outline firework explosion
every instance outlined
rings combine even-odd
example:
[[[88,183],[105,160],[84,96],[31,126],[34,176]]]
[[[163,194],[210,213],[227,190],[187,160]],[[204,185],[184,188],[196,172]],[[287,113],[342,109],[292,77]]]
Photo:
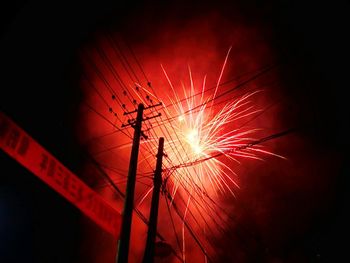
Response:
[[[215,99],[219,87],[220,81],[229,53],[228,53],[216,87],[211,89],[213,94],[209,95],[206,89],[206,77],[204,77],[199,93],[195,86],[190,68],[189,67],[190,88],[182,84],[181,89],[174,87],[165,69],[162,68],[173,94],[166,99],[170,102],[164,109],[166,117],[159,125],[164,125],[160,132],[167,131],[169,140],[167,141],[165,150],[168,164],[164,166],[174,183],[172,194],[173,197],[179,187],[188,192],[194,193],[199,189],[206,193],[214,191],[224,193],[228,191],[234,196],[234,188],[240,188],[235,179],[237,174],[220,159],[225,158],[240,164],[239,158],[262,160],[262,154],[268,154],[283,157],[262,149],[260,145],[245,146],[258,139],[254,136],[260,128],[247,128],[243,125],[234,125],[240,119],[245,120],[261,111],[255,108],[252,99],[260,90],[249,92],[230,101],[223,106],[218,111],[214,111]],[[183,99],[180,95],[176,90],[183,90]],[[152,159],[154,154],[147,157]],[[153,93],[153,98],[157,98]],[[158,98],[161,102],[165,101]]]

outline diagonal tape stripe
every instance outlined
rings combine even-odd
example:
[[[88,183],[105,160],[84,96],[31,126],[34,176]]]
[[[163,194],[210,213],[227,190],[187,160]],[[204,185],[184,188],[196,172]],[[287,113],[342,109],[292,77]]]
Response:
[[[54,190],[66,199],[97,224],[106,231],[110,233],[117,238],[119,237],[121,219],[121,215],[107,203],[103,200],[101,196],[94,191],[62,164],[51,154],[46,150],[8,117],[4,113],[0,112],[0,148],[11,157],[43,181]]]

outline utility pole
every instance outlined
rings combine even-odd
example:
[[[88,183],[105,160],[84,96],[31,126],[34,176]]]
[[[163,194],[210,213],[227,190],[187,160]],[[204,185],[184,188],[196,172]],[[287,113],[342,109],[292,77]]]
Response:
[[[122,127],[131,126],[134,128],[134,133],[133,142],[130,159],[129,166],[125,200],[123,212],[122,217],[120,236],[118,242],[116,263],[128,263],[128,259],[130,240],[130,236],[132,220],[132,216],[134,207],[134,196],[136,177],[138,159],[138,155],[141,135],[147,139],[147,136],[143,133],[142,128],[142,121],[151,119],[160,116],[160,113],[157,115],[151,117],[143,118],[143,112],[145,108],[141,102],[138,106],[137,111],[127,112],[129,113],[124,113],[124,115],[132,113],[137,112],[136,121],[128,121],[128,124],[123,124]],[[162,104],[155,104],[146,108],[156,107]]]
[[[134,194],[136,177],[138,156],[142,125],[142,121],[144,108],[144,104],[139,104],[138,106],[136,122],[134,126],[134,134],[130,160],[129,165],[128,176],[126,190],[126,194],[124,206],[122,222],[121,227],[120,237],[118,241],[117,263],[128,263],[128,257],[132,217],[134,198]]]
[[[160,190],[162,182],[162,158],[164,154],[164,139],[162,136],[159,140],[159,143],[157,157],[156,168],[154,176],[154,186],[153,190],[151,208],[150,213],[148,233],[147,238],[145,250],[143,259],[143,263],[153,263],[154,261],[155,248],[155,244],[157,228],[157,222],[159,202],[159,198]]]

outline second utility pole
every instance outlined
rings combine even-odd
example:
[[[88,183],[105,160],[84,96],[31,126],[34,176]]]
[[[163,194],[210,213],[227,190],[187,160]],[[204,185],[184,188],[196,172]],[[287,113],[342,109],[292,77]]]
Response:
[[[120,236],[118,241],[117,256],[116,263],[128,263],[128,257],[130,238],[134,198],[134,195],[136,176],[139,148],[140,141],[143,116],[144,104],[138,104],[137,116],[136,121],[134,127],[134,133],[133,142],[130,160],[126,190],[126,194],[122,220]]]
[[[155,244],[157,228],[158,209],[159,205],[159,198],[160,190],[162,182],[162,158],[164,154],[164,139],[162,136],[159,140],[159,144],[158,148],[156,168],[154,176],[154,185],[152,199],[150,214],[148,233],[147,237],[146,246],[144,254],[143,263],[154,263],[155,248]]]

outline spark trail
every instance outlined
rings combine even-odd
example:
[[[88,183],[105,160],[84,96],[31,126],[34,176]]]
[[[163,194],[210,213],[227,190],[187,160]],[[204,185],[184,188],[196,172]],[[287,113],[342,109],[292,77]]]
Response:
[[[178,170],[172,174],[173,189],[172,193],[174,196],[179,188],[183,188],[187,193],[191,189],[201,188],[205,192],[219,192],[224,193],[229,192],[235,197],[234,190],[238,188],[237,175],[229,165],[227,161],[232,161],[239,163],[242,158],[262,160],[264,154],[280,156],[263,149],[261,145],[256,144],[249,147],[244,147],[257,139],[255,135],[262,129],[241,127],[237,125],[240,120],[245,120],[261,111],[254,106],[254,98],[261,90],[248,92],[235,99],[231,100],[218,110],[214,110],[215,97],[219,90],[220,81],[224,71],[229,53],[228,51],[215,89],[211,95],[206,90],[206,75],[198,89],[195,85],[190,67],[188,69],[190,83],[189,87],[182,83],[181,87],[175,87],[163,66],[163,72],[173,93],[166,98],[171,104],[164,110],[168,118],[161,123],[165,130],[169,132],[165,149],[168,159],[172,161],[170,167],[174,167]],[[172,116],[178,116],[175,120],[169,121]],[[211,156],[219,154],[218,158],[211,158]],[[201,159],[205,159],[204,163],[196,161]],[[177,91],[181,90],[182,94]]]

